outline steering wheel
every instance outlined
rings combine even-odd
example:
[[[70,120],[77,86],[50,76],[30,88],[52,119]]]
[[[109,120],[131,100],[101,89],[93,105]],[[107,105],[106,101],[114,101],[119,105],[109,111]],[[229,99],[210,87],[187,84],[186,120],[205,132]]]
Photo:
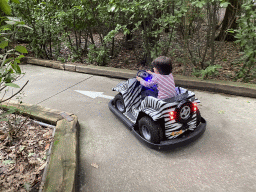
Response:
[[[140,70],[137,72],[137,76],[142,78],[146,81],[150,80],[151,78],[152,80],[152,75],[147,72],[145,71],[147,70]]]

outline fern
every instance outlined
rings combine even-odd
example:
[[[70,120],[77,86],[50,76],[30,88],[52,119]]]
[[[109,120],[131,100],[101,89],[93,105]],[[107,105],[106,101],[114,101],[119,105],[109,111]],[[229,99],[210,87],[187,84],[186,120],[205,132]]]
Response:
[[[219,65],[212,65],[210,66],[209,66],[205,69],[204,70],[200,70],[200,74],[202,75],[202,79],[206,79],[210,77],[208,76],[214,76],[218,75],[218,71],[217,69],[223,68]]]

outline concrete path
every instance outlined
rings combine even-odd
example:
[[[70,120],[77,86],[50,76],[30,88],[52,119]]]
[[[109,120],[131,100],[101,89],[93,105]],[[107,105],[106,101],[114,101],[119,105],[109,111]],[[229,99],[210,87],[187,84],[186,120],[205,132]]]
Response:
[[[105,95],[112,96],[116,95],[110,89],[122,80],[105,77],[71,72],[36,66],[26,65],[22,67],[26,74],[19,82],[20,86],[29,79],[30,81],[24,91],[27,96],[22,99],[24,103],[37,104],[50,108],[66,111],[76,114],[80,123],[79,152],[79,188],[80,192],[123,191],[158,192],[174,191],[183,192],[187,191],[194,192],[202,191],[213,192],[256,191],[256,127],[255,123],[256,111],[256,99],[251,98],[212,93],[200,91],[195,91],[196,95],[201,101],[200,111],[202,115],[207,121],[207,130],[201,138],[189,146],[168,152],[160,152],[152,150],[142,145],[116,117],[109,111],[108,106],[109,99],[100,97],[94,99],[77,92],[75,90],[103,92]]]

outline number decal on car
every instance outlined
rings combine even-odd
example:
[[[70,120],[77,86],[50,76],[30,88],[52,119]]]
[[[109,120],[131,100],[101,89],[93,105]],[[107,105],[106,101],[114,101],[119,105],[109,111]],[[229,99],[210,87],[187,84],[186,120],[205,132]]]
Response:
[[[182,134],[183,132],[181,129],[180,131],[173,132],[172,131],[171,136],[176,136]]]

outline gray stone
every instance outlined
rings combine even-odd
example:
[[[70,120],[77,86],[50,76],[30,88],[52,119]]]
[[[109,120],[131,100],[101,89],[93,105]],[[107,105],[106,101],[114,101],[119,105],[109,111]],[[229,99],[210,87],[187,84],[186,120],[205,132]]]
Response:
[[[76,70],[76,65],[70,64],[66,64],[64,65],[65,69],[65,70],[75,72]]]

